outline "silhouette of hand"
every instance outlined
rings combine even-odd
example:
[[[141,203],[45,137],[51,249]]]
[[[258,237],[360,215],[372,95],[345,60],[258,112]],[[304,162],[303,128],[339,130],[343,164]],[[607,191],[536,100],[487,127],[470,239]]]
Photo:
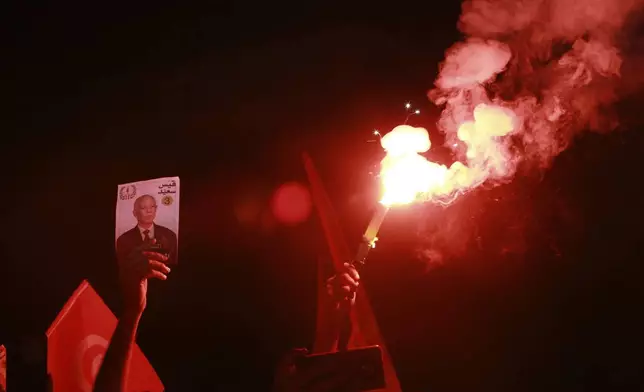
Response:
[[[353,294],[359,285],[360,277],[356,269],[350,263],[344,263],[344,271],[334,276],[327,280],[327,292],[336,302],[349,301],[352,303],[356,299]]]
[[[144,310],[146,306],[147,292],[147,281],[151,278],[165,280],[170,272],[170,268],[163,263],[168,260],[167,256],[154,252],[146,251],[144,247],[136,247],[128,256],[126,260],[120,267],[121,282],[125,305],[125,311],[136,314],[141,314]]]

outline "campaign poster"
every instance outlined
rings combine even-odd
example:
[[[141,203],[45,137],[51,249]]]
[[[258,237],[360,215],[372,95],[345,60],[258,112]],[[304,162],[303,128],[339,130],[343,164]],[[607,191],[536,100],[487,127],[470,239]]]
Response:
[[[175,266],[178,262],[179,208],[180,194],[180,184],[179,177],[167,177],[118,185],[116,209],[116,252],[119,263],[123,263],[136,252],[143,250],[148,250],[165,254],[168,258],[167,264]]]

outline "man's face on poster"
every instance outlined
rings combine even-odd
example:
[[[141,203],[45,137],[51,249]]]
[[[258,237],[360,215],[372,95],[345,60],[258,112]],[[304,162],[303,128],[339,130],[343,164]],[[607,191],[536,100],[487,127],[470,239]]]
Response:
[[[148,225],[153,224],[156,217],[157,206],[154,198],[150,196],[143,196],[135,202],[134,209],[133,213],[137,220],[139,224],[143,224]]]

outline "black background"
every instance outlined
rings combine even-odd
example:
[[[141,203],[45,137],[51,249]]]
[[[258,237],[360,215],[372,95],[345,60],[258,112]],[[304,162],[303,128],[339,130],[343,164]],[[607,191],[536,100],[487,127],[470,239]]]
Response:
[[[317,164],[352,245],[368,220],[374,180],[367,174],[381,154],[376,143],[366,143],[374,127],[386,131],[404,119],[403,103],[410,100],[423,111],[413,122],[431,128],[437,112],[426,99],[445,49],[460,38],[456,28],[459,2],[414,4],[228,4],[206,7],[157,3],[15,4],[3,13],[2,94],[4,98],[2,148],[2,339],[8,342],[42,334],[79,283],[86,277],[117,314],[119,307],[113,247],[116,184],[176,174],[181,177],[180,263],[166,283],[154,284],[138,341],[169,390],[268,390],[277,359],[291,347],[311,345],[314,335],[316,259],[327,250],[315,216],[298,227],[242,225],[235,218],[234,205],[245,197],[257,198],[268,212],[271,193],[284,181],[306,181],[299,154],[307,149]],[[545,176],[519,177],[512,184],[469,193],[447,210],[422,205],[392,212],[381,232],[381,242],[363,275],[405,391],[509,390],[534,391],[636,390],[642,387],[642,200],[641,195],[642,135],[637,113],[641,101],[620,102],[624,125],[610,135],[587,134],[559,156]],[[445,237],[459,244],[458,257],[430,268],[415,256],[418,226],[423,223],[445,229]]]

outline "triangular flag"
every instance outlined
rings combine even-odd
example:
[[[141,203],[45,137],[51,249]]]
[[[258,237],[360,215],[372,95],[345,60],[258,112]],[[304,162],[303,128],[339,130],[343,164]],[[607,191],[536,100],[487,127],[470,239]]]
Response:
[[[47,332],[48,351],[47,356],[47,369],[52,379],[54,391],[77,392],[91,392],[93,383],[112,335],[117,325],[117,319],[95,291],[87,281],[83,281],[67,302]],[[163,391],[164,387],[153,368],[136,343],[130,361],[130,369],[126,392]]]
[[[357,291],[356,301],[350,312],[353,331],[348,347],[352,348],[375,345],[380,346],[383,352],[383,363],[387,387],[382,391],[393,392],[401,391],[400,385],[392,362],[381,335],[364,287],[360,286]],[[341,228],[332,205],[327,195],[322,182],[309,155],[304,152],[303,159],[310,185],[314,203],[325,234],[335,269],[340,271],[344,263],[352,259],[351,253],[343,237]],[[325,298],[318,298],[318,315],[314,351],[319,348],[323,351],[329,351],[337,348],[338,330],[329,331],[329,325],[339,326],[325,310],[329,308],[326,293],[324,277],[319,277],[318,295]],[[318,269],[320,275],[324,271],[321,265]],[[318,263],[323,263],[320,258]]]

